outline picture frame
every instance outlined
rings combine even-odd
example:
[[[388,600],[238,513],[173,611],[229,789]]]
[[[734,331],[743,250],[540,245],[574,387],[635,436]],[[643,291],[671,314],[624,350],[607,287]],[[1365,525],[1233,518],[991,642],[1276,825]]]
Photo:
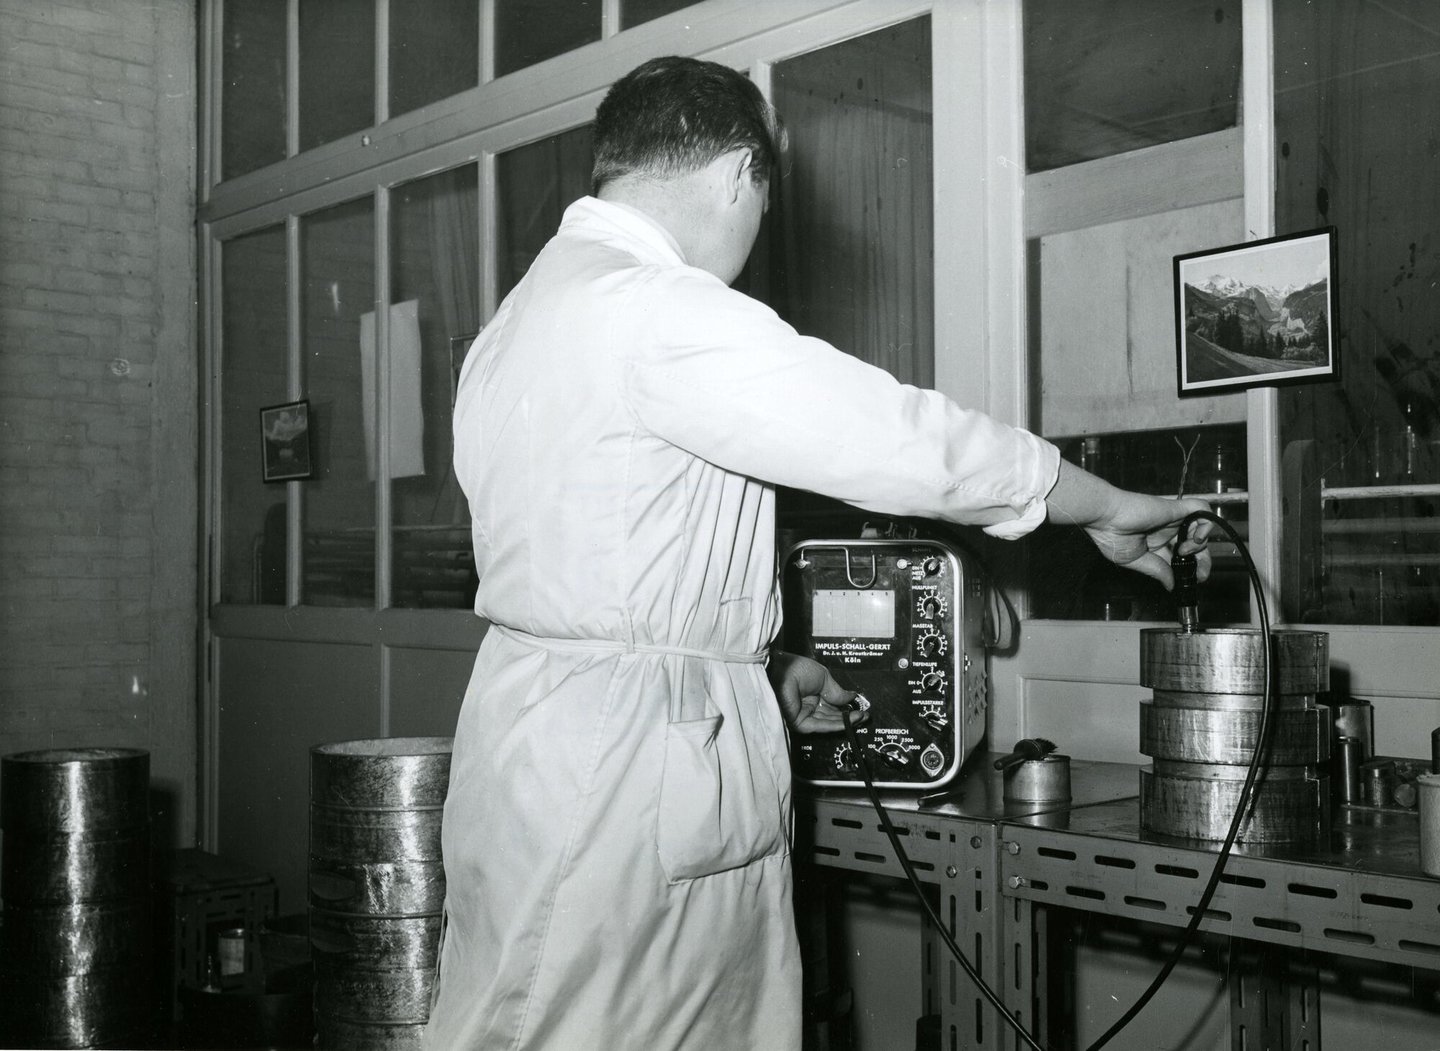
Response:
[[[279,482],[311,478],[313,474],[313,462],[310,437],[311,427],[309,400],[304,399],[260,408],[262,458],[262,478],[264,482]]]
[[[1246,388],[1333,380],[1339,377],[1338,317],[1336,279],[1336,230],[1328,227],[1177,255],[1173,262],[1177,359],[1177,392],[1180,397],[1217,394]]]

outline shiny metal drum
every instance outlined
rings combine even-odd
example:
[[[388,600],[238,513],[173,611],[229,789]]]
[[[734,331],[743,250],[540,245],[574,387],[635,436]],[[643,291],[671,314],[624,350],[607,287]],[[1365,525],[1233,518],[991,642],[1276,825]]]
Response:
[[[139,749],[69,748],[17,753],[0,758],[0,823],[4,830],[3,862],[0,866],[0,895],[6,906],[0,936],[0,997],[5,1035],[26,1047],[94,1047],[135,1045],[149,1036],[148,978],[152,940],[150,881],[149,753]]]
[[[1140,710],[1140,750],[1154,761],[1140,774],[1141,826],[1148,832],[1191,839],[1223,840],[1240,802],[1247,768],[1259,740],[1264,692],[1264,638],[1258,630],[1211,629],[1186,633],[1177,629],[1148,629],[1141,632],[1140,679],[1153,693]],[[1329,686],[1328,635],[1320,632],[1281,630],[1272,632],[1274,703],[1270,741],[1251,811],[1240,825],[1240,842],[1306,842],[1315,840],[1329,825],[1330,712],[1316,700]]]
[[[452,738],[380,738],[323,745],[312,749],[309,872],[310,936],[315,969],[315,1016],[318,1047],[362,1051],[408,1051],[418,1046],[428,1014],[439,942],[445,887],[440,838],[443,805],[447,794]]]

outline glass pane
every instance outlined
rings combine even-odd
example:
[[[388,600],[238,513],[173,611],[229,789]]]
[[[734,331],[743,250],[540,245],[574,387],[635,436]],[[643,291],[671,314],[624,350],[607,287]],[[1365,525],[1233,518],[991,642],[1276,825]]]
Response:
[[[305,505],[302,600],[313,605],[373,605],[375,576],[375,534],[373,349],[375,337],[374,220],[372,199],[366,198],[301,218],[302,356],[310,408],[314,478],[304,483]]]
[[[1430,625],[1440,624],[1440,534],[1433,526],[1440,500],[1440,375],[1437,361],[1440,303],[1433,284],[1440,265],[1440,203],[1434,175],[1440,155],[1440,56],[1433,43],[1440,30],[1440,8],[1427,0],[1404,0],[1383,4],[1344,0],[1323,4],[1278,0],[1274,7],[1278,232],[1334,226],[1337,230],[1340,355],[1340,380],[1280,390],[1281,437],[1293,513],[1286,518],[1285,616],[1303,622]]]
[[[223,74],[221,128],[222,179],[228,179],[286,158],[286,0],[252,0],[246,3],[224,5],[222,57]]]
[[[221,524],[220,602],[284,604],[286,582],[286,485],[263,483],[260,409],[287,401],[287,349],[286,240],[283,226],[274,226],[236,238],[222,245],[222,319],[220,361]]]
[[[390,84],[389,116],[394,117],[478,85],[478,29],[479,5],[476,0],[407,0],[404,4],[391,3],[389,32],[390,46],[389,66]]]
[[[769,258],[765,289],[753,289],[801,332],[818,337],[913,384],[931,387],[934,373],[932,90],[930,21],[927,16],[783,62],[773,69],[774,102],[790,133],[791,169],[781,183],[766,242]]]
[[[627,29],[693,5],[700,0],[621,0],[621,29]]]
[[[1224,129],[1237,125],[1241,50],[1241,0],[1172,0],[1160,5],[1151,0],[1023,0],[1024,36],[1026,160],[1029,171],[1040,171]]]
[[[375,0],[299,0],[299,144],[302,151],[373,126],[375,103]]]
[[[467,505],[453,471],[452,409],[459,364],[479,326],[478,169],[472,165],[399,186],[392,192],[392,315],[390,324],[392,517],[393,521],[392,603],[397,606],[470,607],[476,584]]]
[[[558,229],[565,207],[589,193],[593,156],[593,129],[588,124],[497,156],[497,295],[503,298],[524,275],[543,245]]]
[[[495,76],[502,76],[599,40],[601,36],[601,0],[494,0]]]

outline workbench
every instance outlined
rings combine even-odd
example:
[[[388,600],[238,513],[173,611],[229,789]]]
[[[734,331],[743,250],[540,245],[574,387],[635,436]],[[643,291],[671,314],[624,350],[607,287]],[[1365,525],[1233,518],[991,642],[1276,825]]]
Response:
[[[1046,1015],[1053,993],[1046,924],[1057,908],[1182,928],[1188,921],[1214,865],[1220,844],[1157,837],[1139,828],[1139,769],[1136,765],[1072,760],[1069,803],[1006,804],[993,753],[972,754],[944,801],[923,807],[916,792],[882,791],[880,795],[920,880],[938,890],[939,913],[986,983],[999,993],[1010,1013],[1048,1046],[1068,1040],[1062,1024]],[[1440,968],[1440,881],[1419,873],[1418,818],[1414,811],[1336,806],[1329,841],[1305,847],[1236,845],[1199,932],[1252,947],[1241,966],[1231,966],[1229,1020],[1233,1047],[1300,1047],[1321,1051],[1318,989],[1292,961],[1310,952],[1431,969]],[[802,787],[797,793],[797,860],[833,869],[905,878],[865,790]],[[920,935],[926,1011],[939,1016],[942,1047],[983,1050],[1016,1047],[1015,1036],[956,964],[937,934],[924,923]],[[1283,952],[1290,963],[1276,968],[1274,953]]]

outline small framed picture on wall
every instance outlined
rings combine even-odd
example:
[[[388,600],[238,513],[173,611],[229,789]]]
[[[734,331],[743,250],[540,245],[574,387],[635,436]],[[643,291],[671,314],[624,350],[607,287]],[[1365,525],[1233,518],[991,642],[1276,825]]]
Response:
[[[261,408],[260,413],[263,457],[262,462],[262,476],[264,482],[276,482],[310,478],[313,472],[310,438],[310,407],[307,399]]]
[[[1318,381],[1339,378],[1335,229],[1327,228],[1174,256],[1178,395],[1221,394],[1232,389]]]

